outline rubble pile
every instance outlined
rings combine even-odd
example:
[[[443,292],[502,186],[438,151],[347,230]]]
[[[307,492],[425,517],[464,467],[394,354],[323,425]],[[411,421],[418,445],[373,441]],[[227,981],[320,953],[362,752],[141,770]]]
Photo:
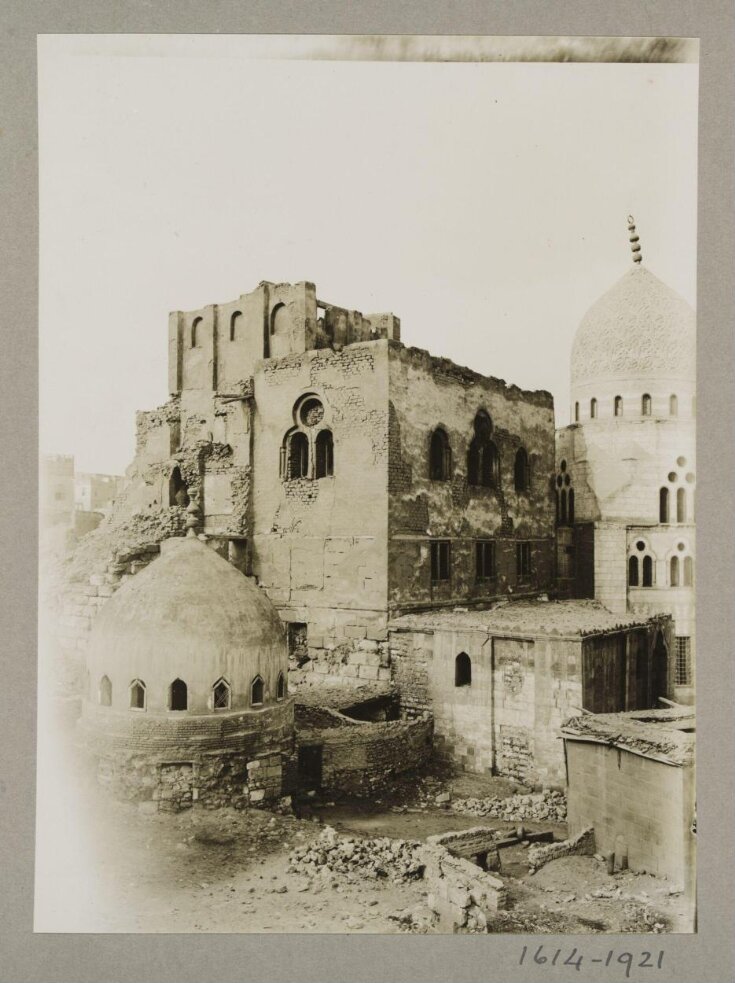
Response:
[[[339,837],[333,828],[325,827],[318,838],[313,843],[296,847],[289,856],[288,872],[328,878],[336,874],[357,875],[361,878],[389,878],[396,882],[402,882],[422,877],[424,867],[419,858],[418,850],[421,844],[417,842],[385,838],[363,839],[351,837]]]
[[[567,808],[565,793],[557,790],[546,790],[538,793],[518,794],[503,798],[489,798],[483,799],[471,798],[454,800],[451,805],[454,812],[481,817],[490,817],[506,821],[517,821],[522,820],[535,821],[546,820],[552,822],[566,822]]]

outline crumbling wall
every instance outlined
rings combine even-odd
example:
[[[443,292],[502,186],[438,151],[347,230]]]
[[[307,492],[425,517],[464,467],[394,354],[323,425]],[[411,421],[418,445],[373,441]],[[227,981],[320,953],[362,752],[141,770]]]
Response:
[[[545,844],[537,843],[532,843],[528,851],[528,861],[531,874],[551,861],[563,857],[572,855],[587,856],[593,856],[596,851],[594,828],[588,827],[576,835],[562,842]]]
[[[427,837],[427,843],[442,846],[454,856],[466,859],[485,870],[498,872],[501,868],[500,856],[496,838],[496,829],[487,827],[473,827],[471,828]]]
[[[389,599],[392,612],[422,605],[448,604],[535,593],[553,586],[554,570],[555,501],[553,495],[554,455],[553,401],[548,393],[523,391],[500,380],[488,378],[417,349],[390,344],[389,519]],[[492,438],[499,453],[499,478],[497,488],[468,486],[467,461],[476,413],[482,409],[489,413],[493,423]],[[445,429],[451,450],[451,480],[429,480],[429,447],[431,435],[437,426]],[[449,539],[452,551],[450,580],[431,583],[429,538]],[[477,581],[474,543],[480,538],[496,541],[496,577]],[[531,482],[528,491],[516,492],[514,480],[515,454],[522,445],[530,457]],[[530,542],[532,560],[530,575],[518,578],[516,566],[516,542]]]
[[[442,845],[427,842],[420,852],[421,859],[425,866],[424,877],[429,892],[427,906],[438,915],[441,926],[455,930],[484,930],[494,913],[507,907],[507,892],[502,880],[498,877],[486,872],[470,861],[453,855]]]

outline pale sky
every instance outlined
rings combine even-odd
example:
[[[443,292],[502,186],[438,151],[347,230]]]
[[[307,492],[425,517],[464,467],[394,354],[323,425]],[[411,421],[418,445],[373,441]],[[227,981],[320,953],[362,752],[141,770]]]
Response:
[[[568,423],[569,358],[574,331],[589,305],[631,266],[626,217],[635,215],[646,266],[694,305],[696,281],[697,64],[438,63],[255,58],[247,38],[211,36],[178,38],[48,36],[39,38],[41,451],[75,454],[77,470],[122,473],[134,455],[134,410],[155,408],[167,399],[167,313],[234,299],[263,281],[313,281],[320,299],[365,313],[391,311],[401,318],[403,341],[528,389],[548,389],[554,395],[558,425]]]

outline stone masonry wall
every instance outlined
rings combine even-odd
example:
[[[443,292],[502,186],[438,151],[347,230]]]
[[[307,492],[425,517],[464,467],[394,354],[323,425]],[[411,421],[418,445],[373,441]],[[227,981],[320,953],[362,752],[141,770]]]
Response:
[[[502,880],[498,877],[484,871],[469,860],[453,856],[443,845],[427,843],[420,851],[421,859],[425,866],[424,879],[429,892],[426,904],[439,916],[440,924],[456,932],[466,929],[483,931],[494,913],[507,907],[507,892]]]

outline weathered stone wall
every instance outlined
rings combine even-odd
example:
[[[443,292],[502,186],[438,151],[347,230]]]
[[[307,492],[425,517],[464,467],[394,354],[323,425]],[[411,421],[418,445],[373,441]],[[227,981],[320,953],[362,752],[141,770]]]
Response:
[[[528,856],[529,868],[532,873],[551,861],[563,857],[572,855],[591,856],[595,854],[596,848],[594,829],[590,827],[562,842],[546,844],[534,843],[529,847]]]
[[[694,868],[695,837],[690,830],[694,815],[694,772],[691,766],[680,767],[609,745],[568,739],[566,745],[569,778],[568,797],[568,822],[570,835],[574,837],[590,826],[594,827],[597,850],[602,853],[626,853],[631,870],[667,876],[680,886],[688,884]]]
[[[501,870],[501,864],[495,829],[487,827],[474,827],[467,829],[427,837],[426,843],[442,846],[455,856],[469,860],[486,870],[497,871]]]
[[[408,609],[413,606],[447,604],[550,589],[554,576],[554,429],[552,397],[546,392],[524,392],[497,379],[485,377],[419,350],[390,345],[390,447],[389,464],[390,518],[389,589],[391,610]],[[493,420],[492,438],[500,454],[498,488],[470,488],[467,481],[467,457],[476,413],[483,408]],[[451,480],[429,480],[429,445],[432,432],[440,426],[447,432],[451,449]],[[429,542],[431,538],[449,539],[452,545],[450,581],[431,584]],[[479,538],[496,540],[497,577],[492,581],[476,581],[475,542]],[[514,455],[522,445],[530,456],[530,490],[518,493],[514,486]],[[518,578],[516,568],[516,541],[531,542],[532,568],[530,576]]]
[[[439,916],[440,924],[455,931],[463,929],[484,930],[494,913],[507,907],[507,891],[500,878],[484,871],[468,860],[453,856],[443,845],[427,843],[420,851],[420,857],[425,866],[424,877],[428,890],[427,905]]]
[[[325,791],[365,796],[390,785],[396,775],[419,768],[431,756],[433,724],[431,718],[411,721],[365,722],[350,721],[354,725],[320,730],[304,730],[297,733],[297,743],[301,746],[320,746],[322,750],[322,786]]]

